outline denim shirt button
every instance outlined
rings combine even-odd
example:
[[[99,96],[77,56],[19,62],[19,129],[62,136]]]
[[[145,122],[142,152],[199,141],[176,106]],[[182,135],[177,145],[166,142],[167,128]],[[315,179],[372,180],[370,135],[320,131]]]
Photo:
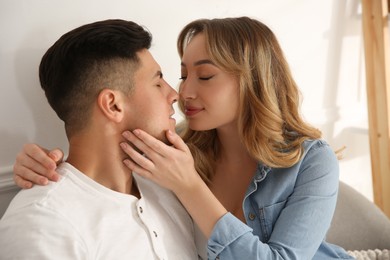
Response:
[[[249,220],[253,221],[256,217],[257,216],[253,213],[249,213],[249,215],[248,216]]]

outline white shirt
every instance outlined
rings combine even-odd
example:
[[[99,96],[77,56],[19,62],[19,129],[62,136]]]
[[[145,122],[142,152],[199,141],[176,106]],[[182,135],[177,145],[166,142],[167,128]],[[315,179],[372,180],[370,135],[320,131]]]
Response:
[[[89,178],[67,163],[62,163],[57,170],[61,175],[61,179],[46,186],[36,186],[31,189],[20,191],[14,198],[0,222],[0,259],[116,259],[176,259],[181,260],[198,258],[194,241],[194,228],[190,217],[176,197],[169,191],[134,174],[142,199],[129,195],[116,192],[101,185]]]

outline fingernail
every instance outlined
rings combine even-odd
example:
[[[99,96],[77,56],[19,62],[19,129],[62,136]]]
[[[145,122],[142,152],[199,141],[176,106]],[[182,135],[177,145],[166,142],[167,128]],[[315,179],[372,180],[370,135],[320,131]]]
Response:
[[[52,152],[51,150],[50,155],[53,159],[53,160],[57,161],[60,157],[61,156],[57,153],[59,152],[53,151]]]
[[[138,129],[134,129],[136,130],[133,130],[133,133],[138,136],[139,134],[140,136],[140,131]]]
[[[54,174],[51,178],[52,181],[57,182],[59,179],[59,175],[58,174]]]
[[[130,135],[129,131],[126,131],[121,134],[126,138],[128,138]]]
[[[129,166],[129,161],[130,160],[126,159],[122,161],[124,162],[123,163],[127,166]]]
[[[58,158],[56,154],[57,153],[51,152],[50,155],[55,162],[56,160],[57,162]]]
[[[39,181],[41,185],[47,185],[48,183],[48,179],[44,178],[45,179],[40,179],[40,181]]]
[[[127,144],[123,142],[121,143],[120,144],[120,145],[122,149],[126,149],[127,145]]]

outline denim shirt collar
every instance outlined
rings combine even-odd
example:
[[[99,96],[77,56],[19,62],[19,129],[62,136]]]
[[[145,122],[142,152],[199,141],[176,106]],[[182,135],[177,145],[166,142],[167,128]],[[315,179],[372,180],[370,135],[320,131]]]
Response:
[[[252,181],[247,190],[245,197],[246,198],[251,194],[257,190],[258,183],[264,180],[269,172],[271,171],[271,167],[265,165],[261,163],[258,163],[255,175],[254,176]]]

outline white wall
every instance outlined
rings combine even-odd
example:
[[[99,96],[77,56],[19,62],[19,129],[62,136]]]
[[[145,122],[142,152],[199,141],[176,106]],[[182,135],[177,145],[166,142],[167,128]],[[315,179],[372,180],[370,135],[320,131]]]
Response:
[[[367,197],[372,201],[372,188],[368,138],[363,47],[360,0],[324,0],[320,1],[304,0],[192,0],[139,1],[119,0],[114,1],[92,0],[77,1],[73,0],[0,0],[0,83],[1,91],[0,116],[0,191],[11,187],[11,171],[15,156],[25,142],[35,142],[49,148],[60,147],[66,150],[66,141],[62,125],[48,105],[39,85],[37,71],[40,58],[48,47],[65,32],[83,24],[103,19],[114,18],[133,20],[149,28],[154,37],[154,44],[151,50],[162,67],[166,78],[175,87],[180,76],[178,56],[176,52],[176,38],[180,30],[185,24],[194,19],[245,15],[257,18],[269,25],[278,37],[303,95],[302,112],[307,119],[322,130],[326,139],[336,149],[342,146],[347,146],[344,160],[340,161],[341,171],[341,179],[361,191]]]

